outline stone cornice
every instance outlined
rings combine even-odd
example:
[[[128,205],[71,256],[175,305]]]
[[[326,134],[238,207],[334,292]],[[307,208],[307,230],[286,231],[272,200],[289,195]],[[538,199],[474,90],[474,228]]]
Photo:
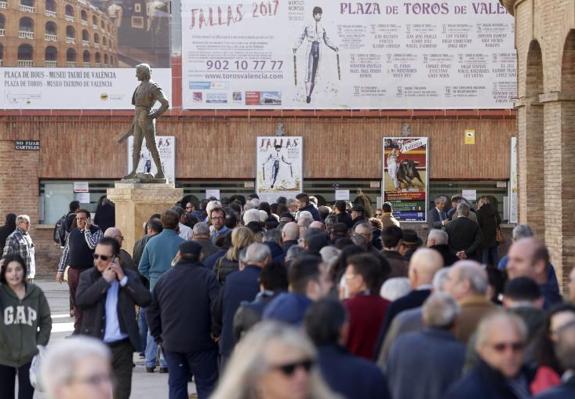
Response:
[[[511,15],[514,15],[514,6],[517,1],[518,0],[499,0],[500,2],[507,10]]]

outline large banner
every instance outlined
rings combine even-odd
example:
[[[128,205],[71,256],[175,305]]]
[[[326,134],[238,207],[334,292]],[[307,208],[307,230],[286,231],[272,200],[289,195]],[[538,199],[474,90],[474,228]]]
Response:
[[[324,0],[237,0],[226,2],[215,0],[189,0],[182,3],[182,20],[183,108],[248,108],[379,109],[512,108],[511,99],[516,96],[516,75],[513,19],[497,0],[452,0],[448,1],[382,0],[363,2]]]
[[[156,136],[156,144],[159,152],[162,165],[166,179],[171,183],[175,183],[175,143],[176,141],[175,136]],[[149,173],[154,175],[158,172],[150,153],[146,146],[146,142],[144,138],[142,145],[139,164],[138,163],[137,173]],[[127,141],[128,145],[128,172],[132,170],[132,158],[133,136],[130,136]]]
[[[303,171],[302,167],[303,153],[303,138],[298,136],[294,137],[262,136],[257,137],[256,190],[261,200],[272,202],[281,196],[288,198],[295,198],[295,196],[303,191]]]
[[[391,202],[396,219],[401,221],[418,222],[426,222],[426,215],[428,191],[428,139],[424,137],[409,138],[383,137],[383,149],[384,159],[382,192],[383,202]]]
[[[170,38],[170,0],[83,0],[73,1],[55,0],[43,2],[11,2],[9,15],[17,17],[17,21],[7,24],[0,39],[3,49],[3,56],[0,71],[0,108],[9,109],[126,109],[131,108],[132,95],[138,82],[135,76],[135,65],[147,62],[152,68],[152,79],[162,87],[167,98],[171,99]]]

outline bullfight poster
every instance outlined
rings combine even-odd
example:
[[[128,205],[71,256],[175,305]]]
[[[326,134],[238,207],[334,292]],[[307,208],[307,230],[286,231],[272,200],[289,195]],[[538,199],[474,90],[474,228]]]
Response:
[[[414,222],[426,222],[426,208],[428,193],[428,137],[411,137],[407,138],[391,137],[384,137],[383,142],[383,154],[384,152],[382,195],[384,201],[392,204],[394,215],[399,221]]]
[[[175,136],[156,136],[156,144],[160,157],[160,159],[164,172],[166,178],[169,183],[175,183]],[[144,138],[142,145],[139,164],[138,163],[137,173],[143,173],[155,175],[157,173],[157,169],[153,161],[151,154],[146,145],[146,141]],[[127,141],[128,145],[128,171],[132,171],[132,162],[133,136],[130,136]]]
[[[303,191],[303,170],[302,165],[303,161],[303,138],[299,136],[284,137],[272,136],[257,136],[256,191],[261,200],[271,202],[277,200],[278,197],[283,196],[287,198],[293,198],[299,193]]]

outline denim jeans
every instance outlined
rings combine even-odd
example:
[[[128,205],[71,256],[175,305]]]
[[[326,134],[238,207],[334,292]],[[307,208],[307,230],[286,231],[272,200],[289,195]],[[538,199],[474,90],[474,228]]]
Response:
[[[138,327],[139,331],[140,343],[141,347],[137,349],[138,352],[144,354],[147,346],[147,341],[148,327],[147,322],[145,316],[145,309],[141,307],[139,312],[138,319]]]
[[[153,338],[148,331],[147,336],[147,340],[145,354],[145,363],[146,367],[154,368],[156,366],[156,362],[158,354],[159,347]],[[163,368],[167,367],[167,363],[164,357],[164,355],[160,350],[160,367]]]
[[[168,363],[169,375],[169,399],[188,399],[188,394],[187,385],[190,374],[194,375],[198,399],[208,399],[217,384],[218,376],[218,362],[217,358],[218,354],[217,349],[207,351],[187,353],[172,352],[166,351],[165,356]]]

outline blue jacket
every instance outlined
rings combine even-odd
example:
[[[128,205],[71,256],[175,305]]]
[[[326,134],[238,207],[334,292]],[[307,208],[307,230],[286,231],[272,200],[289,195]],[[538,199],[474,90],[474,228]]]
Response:
[[[179,245],[186,240],[179,237],[177,231],[170,229],[164,229],[162,232],[152,237],[146,245],[139,264],[138,269],[141,274],[150,281],[150,289],[152,290],[161,275],[165,272],[170,269],[172,261],[179,249]]]
[[[298,326],[302,324],[305,313],[312,302],[309,298],[304,295],[293,293],[282,293],[275,298],[265,309],[263,315],[263,320],[275,320]]]
[[[380,369],[372,363],[366,360],[351,355],[343,347],[332,345],[318,347],[318,355],[319,365],[322,376],[331,389],[342,396],[347,399],[390,399],[386,380]]]
[[[501,373],[493,369],[482,360],[479,360],[478,364],[468,373],[461,379],[451,386],[444,398],[449,399],[521,399],[510,387]],[[525,378],[528,387],[530,375],[523,369],[521,373]]]
[[[385,368],[394,399],[442,399],[450,385],[461,377],[465,356],[465,345],[457,341],[453,334],[447,331],[435,329],[426,329],[419,332],[411,332],[399,336],[392,345]],[[417,370],[417,383],[414,383],[414,370]]]
[[[221,355],[226,357],[230,356],[235,344],[233,333],[233,322],[235,314],[240,305],[244,301],[253,301],[259,292],[259,279],[261,267],[247,265],[242,271],[237,271],[228,275],[215,305],[213,313],[213,336],[220,336],[220,351]]]
[[[298,209],[301,211],[307,211],[311,213],[315,221],[321,221],[321,218],[318,210],[313,204],[309,203],[308,205],[303,208]]]

